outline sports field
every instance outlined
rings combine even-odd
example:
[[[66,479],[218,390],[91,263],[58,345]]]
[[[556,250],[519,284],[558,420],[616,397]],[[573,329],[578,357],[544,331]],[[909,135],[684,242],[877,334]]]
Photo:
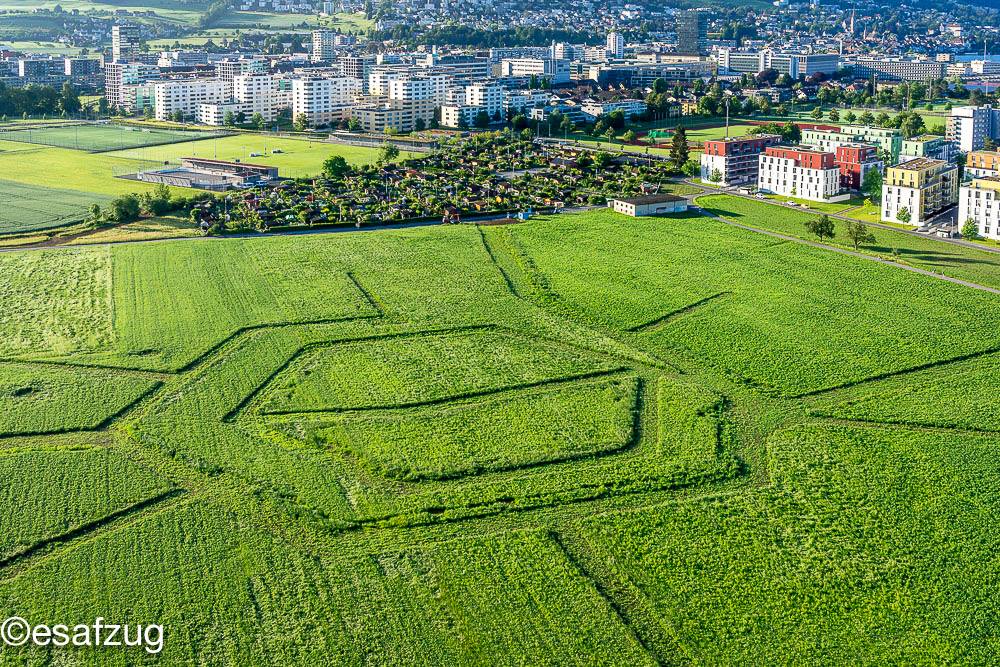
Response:
[[[379,150],[330,143],[270,137],[262,135],[242,134],[232,136],[118,151],[90,153],[67,148],[0,140],[0,203],[12,202],[10,206],[0,210],[0,234],[49,228],[84,218],[89,204],[102,204],[115,196],[131,192],[139,193],[152,189],[151,185],[133,180],[116,178],[117,174],[132,173],[148,167],[152,161],[175,161],[188,156],[240,159],[278,166],[282,176],[303,177],[320,174],[324,162],[330,155],[342,155],[355,164],[374,162]],[[177,193],[192,194],[193,190],[177,189]],[[251,157],[250,153],[260,151],[261,157]],[[29,165],[45,165],[40,169]]]
[[[997,296],[869,260],[778,239],[696,215],[635,220],[603,210],[492,227],[465,225],[295,236],[185,240],[0,254],[0,613],[37,623],[95,618],[165,626],[161,664],[690,664],[855,663],[991,663],[996,654],[998,533],[996,367]],[[707,205],[744,224],[766,227],[782,208],[710,198]],[[985,282],[996,270],[970,254],[950,258]],[[7,649],[14,661],[45,663],[49,653]],[[72,651],[65,661],[97,662],[96,653]],[[145,659],[140,649],[125,649],[122,664]],[[937,245],[913,249],[926,262]]]
[[[56,125],[11,129],[0,129],[0,140],[36,144],[94,152],[101,152],[198,140],[222,135],[222,132],[198,131],[187,131],[105,124],[61,124]]]

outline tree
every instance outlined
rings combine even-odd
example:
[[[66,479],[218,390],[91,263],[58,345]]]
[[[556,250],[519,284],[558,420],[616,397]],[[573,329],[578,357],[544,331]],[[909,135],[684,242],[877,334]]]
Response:
[[[675,169],[680,170],[687,161],[690,153],[686,135],[686,131],[684,127],[678,127],[673,134],[671,148],[670,159]]]
[[[985,136],[983,142],[983,146],[984,150],[989,151],[993,151],[997,148],[995,142],[990,136]]]
[[[139,218],[140,210],[140,201],[138,196],[133,193],[120,196],[112,200],[109,205],[106,217],[113,222],[121,224],[135,221]]]
[[[683,165],[681,169],[682,173],[689,178],[697,176],[700,172],[700,165],[699,161],[692,159],[688,159]]]
[[[978,225],[972,217],[966,220],[961,229],[961,236],[966,239],[975,240],[980,237]]]
[[[387,143],[381,147],[377,160],[379,164],[387,164],[397,159],[401,153],[399,149],[395,144]]]
[[[709,175],[709,181],[712,183],[718,183],[722,181],[723,177],[721,172],[718,168],[714,168]]]
[[[236,123],[236,119],[235,115],[230,109],[224,112],[223,120],[223,124],[228,127],[233,127]]]
[[[837,122],[840,120],[840,116],[838,110],[834,108],[828,112],[828,116],[829,120],[833,122]]]
[[[825,238],[833,238],[835,234],[835,228],[833,222],[826,213],[815,218],[809,220],[805,222],[805,226],[808,231],[818,237],[821,242]]]
[[[860,124],[867,126],[871,126],[874,122],[874,117],[871,112],[866,110],[859,116],[858,120]]]
[[[897,213],[897,220],[905,224],[909,224],[912,218],[908,207],[902,207]]]
[[[474,119],[474,127],[481,129],[485,129],[489,127],[491,122],[489,114],[484,110],[477,113]]]
[[[627,143],[631,143],[635,142],[637,137],[636,133],[632,130],[627,130],[622,137],[623,142]]]
[[[251,124],[256,130],[261,131],[265,128],[266,122],[262,114],[256,111],[251,118]]]
[[[857,220],[852,220],[847,222],[847,236],[852,242],[856,252],[862,244],[868,244],[876,242],[875,236],[869,231],[867,226],[863,221]]]
[[[323,172],[326,177],[333,179],[340,179],[347,175],[350,171],[350,167],[345,158],[340,155],[332,155],[323,162]]]
[[[309,120],[307,115],[303,113],[299,113],[295,118],[293,122],[293,129],[298,132],[302,132],[306,130],[309,125]]]
[[[423,132],[426,128],[426,123],[423,118],[416,118],[414,125],[414,130],[417,132]]]
[[[848,124],[853,124],[857,120],[857,116],[854,112],[849,110],[845,113],[844,118],[844,122]]]
[[[861,189],[864,194],[873,201],[877,203],[881,201],[883,178],[881,170],[877,168],[873,168],[866,172],[861,185]]]

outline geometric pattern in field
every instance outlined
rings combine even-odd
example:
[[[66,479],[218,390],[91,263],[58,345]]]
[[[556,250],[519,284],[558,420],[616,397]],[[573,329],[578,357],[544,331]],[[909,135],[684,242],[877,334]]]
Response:
[[[71,224],[84,220],[88,214],[87,208],[93,203],[103,204],[111,198],[85,192],[25,184],[0,179],[0,234],[6,234],[47,229]]]
[[[992,388],[993,358],[948,363],[948,358],[985,354],[981,339],[998,317],[990,300],[926,280],[725,229],[706,219],[629,221],[598,212],[583,226],[570,216],[481,231],[464,227],[277,239],[180,242],[29,258],[14,254],[7,279],[13,300],[36,314],[5,310],[3,327],[21,336],[0,344],[7,352],[48,350],[64,359],[0,366],[0,405],[12,406],[11,428],[69,431],[51,436],[0,436],[0,508],[31,507],[31,514],[8,512],[0,523],[0,611],[30,612],[42,620],[116,615],[172,627],[164,658],[168,663],[399,664],[565,663],[658,664],[780,662],[794,654],[812,662],[989,662],[995,645],[997,466],[993,414],[971,410]],[[923,415],[936,429],[882,423],[935,395],[936,386],[961,415],[945,423],[936,407]],[[129,371],[106,405],[90,405],[108,366],[139,367],[147,356],[156,372]],[[893,333],[902,298],[927,289],[929,309]],[[898,348],[879,357],[875,341],[889,333]],[[39,414],[20,406],[25,400],[46,401]],[[842,283],[852,274],[864,289]]]
[[[57,147],[92,152],[102,152],[191,141],[227,135],[227,132],[199,132],[152,128],[145,128],[106,124],[64,124],[57,125],[0,131],[0,140]]]

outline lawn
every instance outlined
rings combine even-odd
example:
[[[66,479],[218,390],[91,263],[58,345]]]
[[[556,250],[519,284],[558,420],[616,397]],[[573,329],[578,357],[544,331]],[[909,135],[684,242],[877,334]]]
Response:
[[[807,663],[990,663],[996,654],[998,502],[995,394],[1000,307],[995,296],[892,266],[751,232],[699,214],[635,219],[606,210],[547,216],[508,226],[443,225],[299,235],[188,239],[0,252],[0,611],[36,622],[94,618],[165,625],[161,664],[773,664],[796,659]],[[895,242],[906,261],[1000,281],[992,255],[880,229],[879,245]],[[794,234],[808,213],[715,194],[701,203],[736,221]],[[101,663],[98,655],[6,646],[8,661]],[[163,219],[143,228],[107,230],[102,240],[185,228]],[[121,664],[147,661],[143,650],[122,648]]]
[[[14,181],[0,180],[0,199],[3,203],[0,213],[0,234],[10,234],[42,230],[66,225],[83,220],[87,214],[87,208],[90,204],[107,202],[107,198],[82,192],[20,183]]]
[[[294,177],[304,177],[318,175],[322,170],[323,162],[332,155],[343,155],[351,164],[365,164],[374,162],[378,154],[378,149],[350,146],[328,142],[254,134],[240,134],[232,136],[197,141],[112,152],[106,156],[120,160],[139,160],[147,162],[175,162],[184,157],[202,157],[226,160],[235,160],[277,166],[281,176]],[[402,153],[404,158],[413,155],[409,153]],[[276,149],[281,150],[279,154],[272,153]],[[258,156],[250,155],[258,152]]]
[[[95,124],[54,124],[47,127],[33,127],[0,131],[0,141],[17,142],[36,144],[94,152],[99,152],[191,141],[213,137],[213,132],[187,131],[133,127],[125,125]]]

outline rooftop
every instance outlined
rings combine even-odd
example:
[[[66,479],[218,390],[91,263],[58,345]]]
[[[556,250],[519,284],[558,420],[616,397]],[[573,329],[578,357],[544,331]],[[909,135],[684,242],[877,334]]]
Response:
[[[686,198],[669,194],[654,194],[644,196],[626,199],[619,199],[613,200],[634,205],[646,205],[681,201]]]
[[[947,164],[946,161],[928,158],[919,158],[899,164],[891,168],[912,171],[921,171],[938,166]]]

